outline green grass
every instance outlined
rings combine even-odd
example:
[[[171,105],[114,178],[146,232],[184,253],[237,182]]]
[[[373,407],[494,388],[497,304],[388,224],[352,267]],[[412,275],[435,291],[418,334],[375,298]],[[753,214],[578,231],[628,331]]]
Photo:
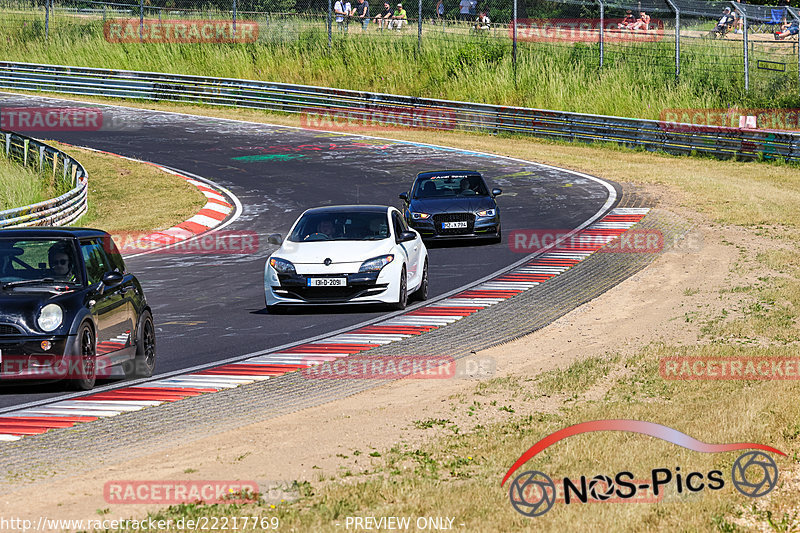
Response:
[[[59,172],[55,177],[49,172],[39,172],[30,167],[26,167],[20,162],[0,157],[0,211],[28,205],[36,203],[56,197],[66,192],[71,188],[69,180],[63,180]]]
[[[323,24],[300,19],[263,25],[258,42],[243,44],[108,43],[104,38],[102,20],[59,16],[52,21],[49,40],[45,39],[41,15],[16,13],[5,25],[0,54],[5,60],[152,71],[265,80],[418,96],[658,119],[664,108],[763,108],[800,106],[797,88],[796,62],[781,55],[790,48],[772,49],[768,43],[757,43],[752,57],[786,60],[788,70],[784,75],[753,69],[750,92],[744,92],[741,68],[742,46],[739,40],[712,41],[686,37],[682,42],[682,74],[679,82],[675,82],[673,42],[668,38],[652,43],[606,43],[604,68],[598,69],[598,45],[520,42],[516,85],[514,81],[510,39],[440,33],[426,25],[422,47],[418,51],[415,27],[399,34],[382,35],[372,29],[364,36],[356,26],[345,36],[334,33],[332,50],[328,51],[328,40]]]

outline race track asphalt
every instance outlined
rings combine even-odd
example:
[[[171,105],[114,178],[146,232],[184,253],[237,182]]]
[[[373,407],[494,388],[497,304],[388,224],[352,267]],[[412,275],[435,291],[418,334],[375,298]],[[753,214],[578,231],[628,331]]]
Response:
[[[282,315],[268,315],[264,308],[263,285],[264,261],[276,247],[267,243],[268,234],[285,233],[301,211],[314,206],[344,204],[386,204],[400,207],[399,193],[407,190],[417,172],[451,167],[482,171],[490,187],[501,187],[504,192],[499,198],[505,241],[500,244],[465,244],[430,247],[430,294],[435,297],[508,266],[525,256],[509,248],[508,235],[515,229],[567,230],[578,226],[600,210],[610,194],[604,184],[562,170],[488,155],[395,141],[126,108],[108,108],[103,111],[112,118],[113,129],[97,131],[20,131],[35,138],[61,141],[149,161],[202,176],[230,190],[243,203],[242,215],[224,230],[254,233],[260,241],[256,254],[189,254],[157,253],[127,259],[128,268],[139,277],[153,311],[158,337],[157,374],[178,370],[300,340],[339,329],[388,313],[387,309],[356,307],[319,308]],[[0,387],[0,408],[64,394],[59,383]],[[1,94],[0,107],[100,106],[65,101]]]

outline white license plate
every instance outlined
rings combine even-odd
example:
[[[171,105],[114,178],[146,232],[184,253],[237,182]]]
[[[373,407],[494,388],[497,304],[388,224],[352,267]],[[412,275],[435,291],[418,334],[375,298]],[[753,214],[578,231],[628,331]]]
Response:
[[[312,287],[342,287],[347,285],[347,277],[338,277],[336,278],[307,278],[307,286]]]
[[[469,227],[467,221],[456,221],[452,222],[443,222],[442,224],[442,228],[445,229],[452,229],[465,228]]]

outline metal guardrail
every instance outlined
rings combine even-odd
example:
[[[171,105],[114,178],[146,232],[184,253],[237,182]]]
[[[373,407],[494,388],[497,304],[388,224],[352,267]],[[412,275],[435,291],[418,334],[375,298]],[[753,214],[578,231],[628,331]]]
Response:
[[[4,152],[6,157],[20,162],[26,166],[32,165],[37,167],[40,172],[51,172],[54,178],[57,172],[61,172],[64,179],[70,179],[73,189],[58,197],[31,205],[0,211],[0,228],[31,226],[55,226],[66,225],[76,220],[87,211],[88,175],[83,166],[68,155],[46,144],[21,134],[10,132],[1,132],[5,139]]]
[[[344,122],[357,126],[405,126],[435,129],[521,134],[566,141],[607,142],[678,154],[705,154],[723,158],[800,160],[800,135],[793,132],[665,123],[658,121],[452,101],[260,81],[160,73],[10,62],[0,62],[0,88],[155,101],[172,101],[234,107],[263,109],[288,113],[303,113],[308,120],[306,126],[331,129]]]

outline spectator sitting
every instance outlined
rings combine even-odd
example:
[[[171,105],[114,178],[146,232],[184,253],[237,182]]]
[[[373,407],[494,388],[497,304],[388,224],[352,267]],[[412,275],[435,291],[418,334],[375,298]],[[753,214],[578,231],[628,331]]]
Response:
[[[630,29],[630,26],[636,22],[631,10],[627,10],[624,19],[617,25],[619,29]]]
[[[476,21],[474,28],[477,30],[483,30],[488,31],[490,28],[490,24],[491,22],[486,12],[482,12]]]
[[[775,32],[774,35],[775,40],[781,40],[791,35],[797,35],[800,31],[800,24],[795,19],[791,24],[787,24],[782,32]]]
[[[643,11],[641,11],[638,19],[633,24],[629,25],[628,29],[633,30],[644,30],[646,31],[649,27],[650,20],[650,16]]]
[[[735,21],[735,17],[731,13],[731,9],[727,7],[723,10],[723,14],[712,32],[712,33],[716,34],[725,35]]]
[[[407,23],[407,17],[406,10],[403,8],[401,3],[398,3],[392,19],[390,27],[394,27],[394,29],[399,30],[401,29],[404,23]]]
[[[375,17],[375,21],[377,26],[377,30],[381,31],[385,28],[390,28],[393,12],[388,2],[385,2],[384,5],[383,10]]]

